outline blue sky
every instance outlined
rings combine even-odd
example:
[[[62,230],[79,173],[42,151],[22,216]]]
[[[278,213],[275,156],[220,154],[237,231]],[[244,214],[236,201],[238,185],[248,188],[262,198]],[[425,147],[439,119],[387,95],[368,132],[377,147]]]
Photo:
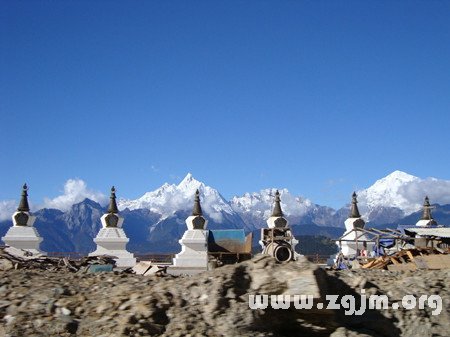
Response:
[[[352,190],[369,186],[376,180],[397,169],[422,177],[450,178],[449,140],[450,112],[450,1],[72,1],[2,1],[0,8],[0,200],[17,198],[23,181],[29,182],[31,198],[37,202],[59,195],[67,179],[80,178],[93,190],[107,193],[112,183],[117,186],[119,196],[134,198],[167,182],[178,182],[188,172],[217,189],[226,197],[270,187],[286,187],[293,193],[305,196],[320,204],[339,206],[347,202]]]

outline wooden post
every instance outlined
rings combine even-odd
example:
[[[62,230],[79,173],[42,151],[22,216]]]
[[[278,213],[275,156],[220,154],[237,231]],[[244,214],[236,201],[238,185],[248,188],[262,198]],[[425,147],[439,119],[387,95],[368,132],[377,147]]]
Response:
[[[380,254],[380,242],[379,238],[380,239],[379,235],[377,235],[376,243],[377,249],[378,254]]]

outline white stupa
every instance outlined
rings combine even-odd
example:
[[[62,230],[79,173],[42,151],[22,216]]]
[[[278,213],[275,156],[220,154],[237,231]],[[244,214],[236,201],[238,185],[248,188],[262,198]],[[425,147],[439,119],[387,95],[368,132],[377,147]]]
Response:
[[[431,207],[428,196],[426,196],[424,200],[423,209],[423,214],[421,218],[416,224],[417,227],[433,227],[437,226],[437,222],[433,219],[431,212],[432,205]]]
[[[6,245],[13,249],[7,250],[11,253],[23,256],[40,256],[46,254],[38,248],[43,239],[39,235],[38,231],[33,227],[36,217],[31,215],[27,197],[28,186],[25,183],[23,186],[21,198],[17,211],[12,216],[13,225],[2,239]]]
[[[198,188],[195,194],[194,208],[192,214],[186,220],[187,229],[179,242],[182,248],[180,253],[176,254],[175,258],[173,258],[173,267],[169,268],[168,272],[175,275],[178,274],[195,274],[207,270],[208,264],[208,230],[206,230],[207,224],[208,221],[203,217]]]
[[[91,256],[107,255],[116,257],[116,266],[121,268],[132,267],[136,265],[136,259],[133,254],[126,250],[126,246],[129,241],[122,227],[124,219],[117,213],[119,213],[116,202],[115,188],[114,185],[111,189],[110,203],[106,214],[104,214],[101,218],[102,227],[94,240],[97,245],[97,249],[88,255]]]
[[[336,244],[341,247],[341,251],[344,256],[348,257],[352,256],[356,256],[363,248],[369,253],[373,250],[374,242],[370,242],[366,235],[362,231],[358,231],[358,229],[363,229],[365,226],[365,222],[360,215],[359,210],[357,204],[357,196],[355,191],[352,196],[352,203],[349,218],[344,222],[346,230],[343,237],[341,242],[337,241]]]

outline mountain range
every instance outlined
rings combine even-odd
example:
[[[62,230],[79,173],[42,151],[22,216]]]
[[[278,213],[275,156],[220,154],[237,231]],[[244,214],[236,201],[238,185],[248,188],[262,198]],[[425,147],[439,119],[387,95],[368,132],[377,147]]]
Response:
[[[128,247],[131,251],[143,253],[150,252],[176,252],[180,249],[178,241],[186,229],[185,218],[191,214],[194,192],[199,189],[205,217],[209,220],[208,229],[221,229],[244,228],[246,232],[253,232],[254,242],[258,241],[259,229],[266,226],[266,219],[270,216],[276,189],[271,188],[234,197],[228,201],[215,189],[195,179],[190,173],[178,184],[165,184],[154,191],[148,192],[138,199],[118,199],[118,206],[125,219],[124,229],[130,239]],[[450,202],[449,181],[432,178],[422,179],[400,171],[396,171],[377,181],[367,189],[357,191],[360,211],[370,226],[382,226],[399,224],[414,224],[420,216],[421,204],[425,195],[429,195],[432,201],[443,203],[445,206],[435,205],[434,216],[439,221],[450,221],[450,205],[445,205]],[[105,207],[94,201],[87,198],[82,201],[74,204],[67,210],[62,210],[45,208],[34,212],[37,218],[35,226],[43,237],[42,249],[49,252],[79,252],[86,253],[94,250],[93,239],[100,228],[100,217],[106,211]],[[330,207],[319,205],[304,197],[292,195],[286,188],[280,189],[282,209],[296,235],[320,235],[337,238],[343,231],[343,223],[348,216],[349,204],[337,210]],[[11,220],[0,221],[0,236],[3,236],[11,225]]]

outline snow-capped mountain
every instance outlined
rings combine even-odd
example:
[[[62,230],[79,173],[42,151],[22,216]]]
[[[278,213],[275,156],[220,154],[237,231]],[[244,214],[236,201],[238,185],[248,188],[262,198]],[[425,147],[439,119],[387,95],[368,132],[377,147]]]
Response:
[[[230,205],[221,195],[217,190],[195,179],[189,172],[184,179],[178,184],[165,184],[154,191],[148,192],[138,199],[132,200],[128,200],[122,199],[118,201],[118,206],[121,211],[125,212],[132,211],[147,210],[158,216],[158,219],[147,225],[148,231],[148,240],[156,250],[161,251],[170,247],[175,250],[178,245],[178,240],[186,229],[185,220],[190,214],[192,210],[194,197],[197,188],[200,193],[201,204],[204,215],[209,221],[208,228],[213,229],[223,228],[221,229],[242,228],[247,230],[251,230],[238,214],[234,211]]]
[[[273,208],[274,198],[277,189],[264,189],[259,192],[247,193],[240,197],[236,196],[231,199],[230,203],[232,207],[243,219],[246,224],[254,228],[261,228],[266,226],[266,220],[271,214]],[[292,225],[304,223],[323,225],[331,225],[324,222],[336,212],[332,208],[317,205],[313,203],[308,199],[298,196],[294,196],[286,189],[280,189],[281,204],[283,212]]]
[[[368,188],[357,191],[360,212],[367,221],[374,224],[394,223],[400,219],[421,209],[424,197],[428,195],[433,203],[450,204],[450,181],[433,178],[422,179],[401,171],[395,171],[385,177],[378,180]],[[315,204],[310,200],[302,197],[292,195],[287,189],[280,189],[282,208],[285,214],[293,225],[300,224],[314,224],[322,226],[341,226],[348,215],[350,203],[337,210]],[[275,189],[267,189],[253,193],[246,193],[242,196],[232,198],[230,203],[233,208],[243,219],[249,225],[255,228],[265,227],[265,221],[272,211]],[[349,203],[351,199],[351,191],[349,191]]]
[[[421,209],[424,197],[428,195],[433,203],[446,204],[450,203],[450,181],[433,178],[422,179],[401,171],[396,171],[383,178],[376,181],[373,185],[366,189],[357,191],[360,211],[369,222],[386,223],[394,221],[408,215]]]
[[[264,189],[259,192],[246,193],[241,197],[234,196],[230,202],[234,210],[241,212],[253,212],[256,214],[260,214],[265,218],[269,217],[272,211],[276,190],[277,189]],[[280,189],[281,204],[284,213],[288,216],[300,216],[306,214],[309,209],[313,207],[313,203],[308,199],[293,196],[287,189]]]
[[[194,195],[197,188],[200,192],[200,196],[202,201],[202,208],[206,215],[217,222],[222,221],[224,214],[230,215],[234,215],[235,213],[230,205],[220,194],[217,190],[204,184],[193,177],[189,172],[186,176],[178,185],[165,183],[164,185],[154,191],[145,193],[142,197],[133,200],[119,199],[118,204],[119,210],[130,209],[128,210],[143,209],[148,209],[154,213],[161,214],[161,218],[166,218],[174,214],[179,211],[191,210],[193,206]]]
[[[405,185],[417,183],[421,180],[417,177],[416,177],[401,171],[394,171],[394,172],[383,178],[376,181],[373,185],[366,189],[357,192],[360,205],[361,211],[368,214],[373,210],[380,207],[388,207],[397,208],[408,214],[417,211],[418,207],[420,207],[420,203],[411,203],[407,195],[406,196],[403,189]]]
[[[258,236],[258,229],[266,226],[266,220],[271,214],[276,190],[272,188],[233,197],[229,202],[215,189],[195,179],[192,175],[188,174],[179,184],[165,184],[154,191],[148,192],[138,199],[132,200],[121,199],[118,203],[121,214],[125,217],[124,228],[130,240],[129,247],[134,252],[175,252],[179,250],[178,240],[186,229],[185,220],[192,210],[195,190],[199,188],[204,216],[209,219],[208,229],[244,228],[248,232],[252,231]],[[433,178],[422,179],[400,171],[395,171],[366,189],[357,190],[360,212],[372,225],[415,223],[425,195],[429,196],[432,203],[448,206],[438,206],[435,210],[442,209],[441,214],[437,213],[436,220],[440,217],[447,222],[450,206],[450,181]],[[100,217],[106,210],[105,206],[86,198],[83,202],[78,201],[67,209],[50,209],[32,210],[37,217],[36,226],[44,238],[43,249],[47,251],[67,251],[88,252],[94,249],[93,239],[100,227]],[[349,204],[338,210],[315,204],[309,199],[291,194],[287,189],[279,189],[281,196],[281,205],[284,213],[296,233],[318,233],[318,228],[332,236],[336,237],[332,227],[341,227],[349,212]],[[10,216],[0,222],[0,237],[11,225]],[[12,214],[13,210],[5,209],[5,213]],[[350,200],[352,191],[348,191]]]

